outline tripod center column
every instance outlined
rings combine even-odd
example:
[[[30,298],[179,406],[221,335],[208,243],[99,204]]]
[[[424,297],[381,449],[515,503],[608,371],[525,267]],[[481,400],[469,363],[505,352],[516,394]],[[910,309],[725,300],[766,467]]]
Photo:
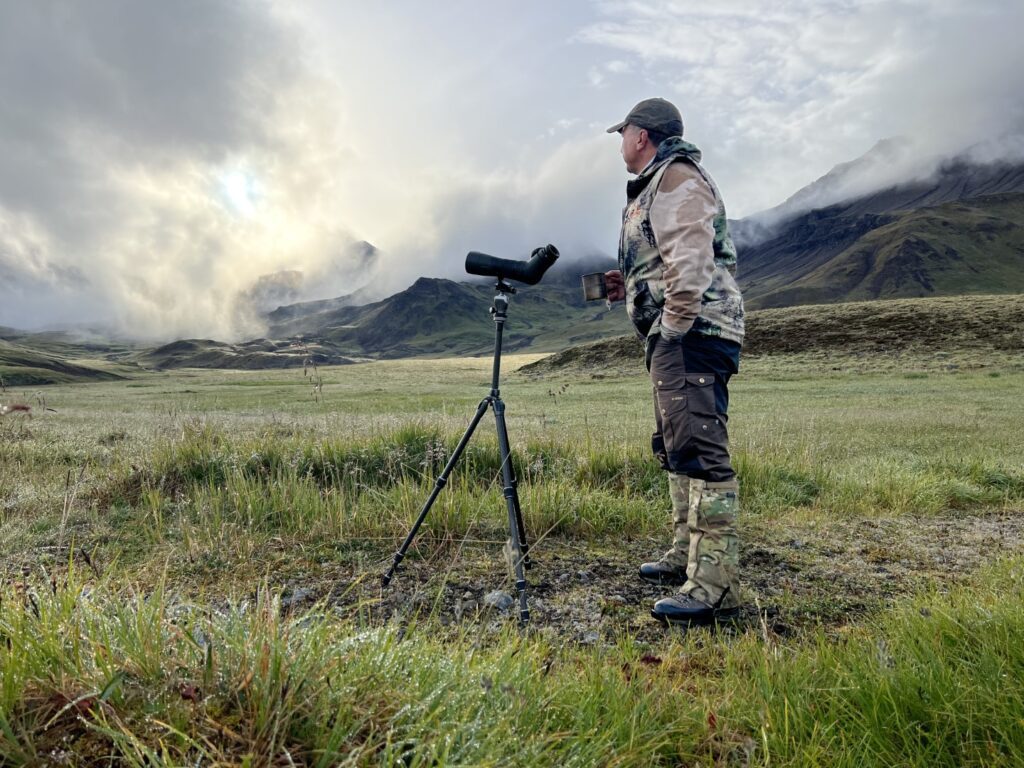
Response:
[[[499,383],[503,329],[507,316],[509,301],[508,297],[503,289],[512,287],[499,283],[497,287],[499,292],[495,297],[490,311],[495,323],[495,342],[493,362],[491,396],[496,397],[500,396]]]

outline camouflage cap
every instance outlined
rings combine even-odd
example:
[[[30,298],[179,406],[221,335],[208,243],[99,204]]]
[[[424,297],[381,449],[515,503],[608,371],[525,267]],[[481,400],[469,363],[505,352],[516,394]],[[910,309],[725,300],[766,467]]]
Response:
[[[628,124],[669,136],[683,136],[683,122],[679,110],[670,102],[661,98],[650,98],[642,101],[635,105],[624,120],[608,128],[606,132],[611,133],[619,132]]]

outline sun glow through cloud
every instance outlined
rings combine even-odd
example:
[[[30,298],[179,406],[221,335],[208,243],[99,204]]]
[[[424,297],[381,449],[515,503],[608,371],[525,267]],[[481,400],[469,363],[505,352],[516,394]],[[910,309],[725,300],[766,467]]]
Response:
[[[220,174],[219,178],[221,199],[232,213],[249,219],[256,214],[257,204],[261,195],[259,184],[253,176],[244,170],[240,169],[233,169]]]
[[[330,297],[363,285],[380,296],[403,289],[420,276],[461,277],[465,251],[481,250],[519,259],[540,243],[556,242],[566,257],[614,253],[625,175],[616,141],[602,132],[641,98],[661,94],[680,104],[688,138],[700,146],[734,219],[778,203],[809,182],[892,135],[912,135],[929,158],[1024,130],[1024,53],[1015,31],[1024,26],[1024,5],[1010,0],[881,0],[874,2],[786,0],[766,11],[763,3],[640,0],[479,6],[466,1],[353,5],[325,0],[279,1],[187,0],[177,3],[54,0],[0,5],[0,291],[0,324],[26,328],[77,322],[107,323],[150,338],[198,335],[232,339],[259,331],[259,313],[245,301],[280,275],[295,300]]]

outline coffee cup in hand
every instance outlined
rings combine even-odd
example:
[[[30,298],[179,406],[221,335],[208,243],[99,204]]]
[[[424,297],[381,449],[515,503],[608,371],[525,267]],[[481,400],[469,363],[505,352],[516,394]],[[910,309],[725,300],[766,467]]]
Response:
[[[585,301],[593,301],[607,298],[607,289],[605,279],[605,274],[602,272],[583,274],[581,278],[583,287]]]

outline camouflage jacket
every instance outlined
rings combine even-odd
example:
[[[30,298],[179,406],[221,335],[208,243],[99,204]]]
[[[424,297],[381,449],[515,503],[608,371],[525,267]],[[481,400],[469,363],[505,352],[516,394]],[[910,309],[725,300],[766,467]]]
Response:
[[[681,334],[690,330],[741,343],[744,335],[744,312],[741,294],[735,281],[736,251],[729,235],[724,204],[712,179],[700,165],[701,151],[678,136],[662,142],[654,159],[637,178],[628,182],[619,249],[619,266],[625,280],[627,312],[638,333],[643,337],[659,334],[662,324],[670,333]]]

